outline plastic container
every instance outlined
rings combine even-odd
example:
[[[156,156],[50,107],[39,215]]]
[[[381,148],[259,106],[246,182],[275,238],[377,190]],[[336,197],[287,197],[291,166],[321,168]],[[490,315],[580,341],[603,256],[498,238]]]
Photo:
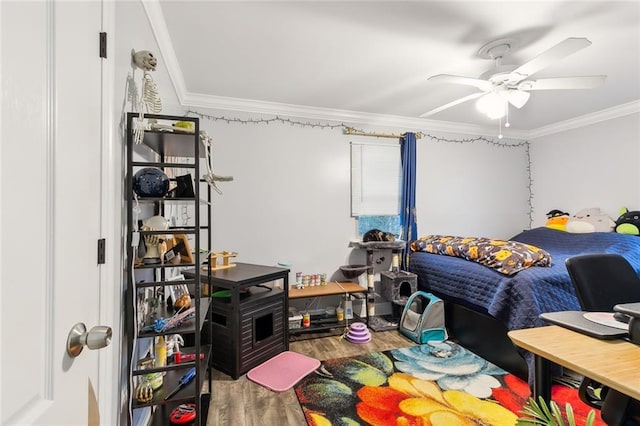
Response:
[[[151,386],[154,391],[158,390],[159,388],[163,386],[163,373],[161,372],[155,372],[157,373],[152,373],[145,375],[146,380],[147,379]]]
[[[302,327],[302,323],[303,317],[302,315],[296,315],[288,318],[289,328],[290,329],[299,329]]]
[[[157,341],[155,347],[155,367],[162,367],[166,366],[167,360],[167,356],[166,343],[163,337],[164,336],[160,336]]]
[[[353,309],[351,297],[350,295],[347,295],[346,298],[344,310],[346,320],[347,319],[352,319],[353,317]]]

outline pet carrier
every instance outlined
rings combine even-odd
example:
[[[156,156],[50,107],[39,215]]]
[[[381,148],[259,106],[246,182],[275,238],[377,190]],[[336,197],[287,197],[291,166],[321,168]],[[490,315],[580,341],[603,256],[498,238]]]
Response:
[[[400,332],[416,343],[421,344],[431,341],[443,341],[448,338],[445,325],[444,302],[435,295],[421,291],[417,291],[410,296],[405,306],[402,314],[399,328]]]

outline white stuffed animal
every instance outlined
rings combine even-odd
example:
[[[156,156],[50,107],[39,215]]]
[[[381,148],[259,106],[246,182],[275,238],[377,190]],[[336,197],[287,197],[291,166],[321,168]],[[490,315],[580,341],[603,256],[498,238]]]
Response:
[[[579,211],[570,217],[566,224],[566,232],[573,233],[609,232],[613,231],[615,224],[612,218],[600,210],[600,208],[587,208]]]

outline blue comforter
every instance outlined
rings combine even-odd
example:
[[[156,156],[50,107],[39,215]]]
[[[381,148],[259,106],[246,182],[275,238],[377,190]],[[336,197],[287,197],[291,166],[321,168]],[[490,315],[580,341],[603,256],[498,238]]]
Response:
[[[433,291],[444,299],[459,303],[476,310],[491,315],[502,322],[511,330],[546,325],[539,317],[540,313],[569,310],[581,310],[565,265],[566,258],[580,254],[593,253],[615,253],[623,255],[640,273],[640,237],[610,232],[602,233],[573,234],[542,227],[523,232],[509,239],[546,249],[552,256],[551,267],[531,267],[512,276],[506,276],[485,266],[459,258],[420,252],[411,253],[409,270],[418,275],[419,289],[427,291]]]

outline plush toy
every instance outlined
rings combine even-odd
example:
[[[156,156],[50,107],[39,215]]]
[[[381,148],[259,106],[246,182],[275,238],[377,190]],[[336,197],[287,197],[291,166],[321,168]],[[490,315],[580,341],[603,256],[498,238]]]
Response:
[[[545,225],[546,227],[557,230],[564,231],[566,230],[566,224],[570,218],[569,213],[564,212],[560,210],[554,209],[547,213],[546,215],[548,219]]]
[[[570,218],[566,224],[566,231],[572,233],[608,232],[614,231],[613,230],[615,223],[612,219],[598,208],[588,208],[579,211]]]
[[[618,218],[615,222],[615,232],[623,234],[640,235],[640,211],[629,211],[626,207],[622,207],[619,212],[620,216]]]

